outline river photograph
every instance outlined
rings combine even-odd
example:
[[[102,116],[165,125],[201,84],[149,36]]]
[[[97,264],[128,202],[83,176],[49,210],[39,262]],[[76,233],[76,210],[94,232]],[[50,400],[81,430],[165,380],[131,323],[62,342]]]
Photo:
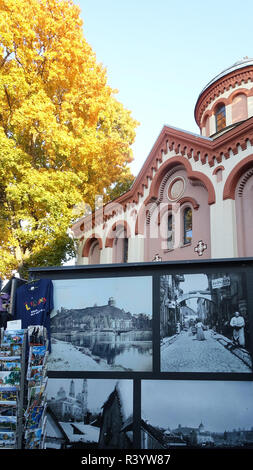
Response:
[[[54,287],[54,308],[51,314],[51,335],[52,351],[49,358],[48,370],[59,371],[152,371],[152,276],[129,276],[117,278],[106,278],[59,280],[53,281]],[[144,291],[145,295],[139,294]]]

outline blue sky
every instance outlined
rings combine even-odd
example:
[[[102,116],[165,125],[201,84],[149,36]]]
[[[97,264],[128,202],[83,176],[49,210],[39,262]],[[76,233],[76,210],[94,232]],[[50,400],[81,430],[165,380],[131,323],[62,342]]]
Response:
[[[95,52],[98,62],[103,64],[107,70],[108,83],[119,90],[117,97],[140,123],[133,147],[134,161],[131,165],[133,175],[137,175],[154,144],[164,124],[199,133],[194,117],[194,107],[199,94],[206,84],[224,69],[246,56],[253,57],[252,21],[253,7],[253,0],[243,0],[239,2],[234,0],[213,0],[207,3],[200,0],[182,1],[161,0],[73,0],[81,9],[81,16],[84,22],[84,36]]]

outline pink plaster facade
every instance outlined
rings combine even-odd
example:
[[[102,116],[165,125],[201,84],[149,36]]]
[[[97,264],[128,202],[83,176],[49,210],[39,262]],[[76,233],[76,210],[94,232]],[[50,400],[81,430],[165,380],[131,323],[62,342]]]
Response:
[[[154,258],[154,253],[159,255],[164,261],[190,259],[193,257],[193,247],[195,247],[200,239],[204,239],[208,247],[202,255],[205,258],[210,258],[210,209],[208,203],[208,192],[204,185],[198,180],[192,181],[188,179],[187,172],[178,165],[166,174],[161,183],[159,193],[160,193],[159,204],[155,206],[153,213],[146,224],[145,249],[145,255],[144,260],[149,261]],[[184,243],[184,210],[189,207],[192,211],[192,240],[188,243]],[[171,183],[176,182],[179,177],[182,183],[183,188],[178,197],[172,198],[171,194],[168,194]],[[173,226],[173,231],[172,242],[168,243],[168,217],[172,214]],[[186,201],[181,204],[177,203],[183,198]],[[151,236],[154,232],[155,237]],[[194,199],[194,206],[192,202]]]
[[[237,231],[238,243],[239,251],[238,255],[241,257],[248,257],[252,256],[253,234],[253,168],[244,174],[240,179],[237,185],[235,195],[236,209]]]
[[[253,256],[253,156],[253,59],[244,59],[215,77],[201,92],[195,106],[195,118],[200,130],[199,135],[171,127],[165,125],[129,191],[105,206],[97,213],[80,219],[73,225],[72,230],[79,243],[79,254],[77,264],[121,263],[126,262],[142,262],[156,260],[186,260],[202,258],[227,258]],[[225,107],[224,112],[226,118],[217,132],[215,128],[215,113],[222,103]],[[185,209],[191,209],[191,217],[184,221]]]

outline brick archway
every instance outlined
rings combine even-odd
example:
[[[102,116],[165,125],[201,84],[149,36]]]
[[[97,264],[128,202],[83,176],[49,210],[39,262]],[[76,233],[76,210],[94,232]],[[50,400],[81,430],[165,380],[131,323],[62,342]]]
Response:
[[[114,223],[109,231],[109,232],[106,238],[105,244],[105,248],[110,247],[112,248],[113,247],[113,243],[116,235],[117,228],[118,228],[122,227],[126,233],[127,238],[129,238],[131,237],[131,233],[130,228],[128,224],[125,220],[119,220]]]
[[[223,192],[223,199],[235,199],[235,192],[237,184],[240,178],[243,174],[245,172],[250,168],[253,167],[253,154],[252,154],[240,161],[233,169],[229,175],[226,181]]]
[[[202,173],[198,171],[193,171],[190,163],[188,159],[180,157],[173,157],[168,160],[162,164],[159,170],[155,176],[151,184],[149,195],[146,199],[144,203],[146,205],[152,201],[156,201],[158,197],[160,185],[165,175],[169,170],[177,165],[183,165],[187,173],[187,177],[191,180],[198,180],[202,182],[206,188],[208,192],[208,205],[214,204],[216,199],[215,196],[215,192],[214,187],[212,183],[208,177]]]
[[[89,256],[89,252],[92,245],[95,241],[97,241],[99,245],[99,247],[100,251],[103,247],[103,245],[101,237],[97,236],[96,234],[92,234],[86,241],[83,248],[82,253],[82,257],[87,257]]]

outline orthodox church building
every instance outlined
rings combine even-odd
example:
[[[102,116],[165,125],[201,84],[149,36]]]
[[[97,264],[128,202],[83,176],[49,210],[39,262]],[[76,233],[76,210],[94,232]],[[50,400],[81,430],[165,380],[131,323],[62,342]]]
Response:
[[[131,262],[185,260],[203,258],[228,258],[253,256],[253,59],[245,58],[222,72],[208,83],[198,96],[194,112],[195,118],[200,130],[199,135],[170,126],[164,126],[144,164],[129,191],[87,216],[80,219],[73,225],[72,230],[78,241],[78,251],[77,264],[97,264]]]

